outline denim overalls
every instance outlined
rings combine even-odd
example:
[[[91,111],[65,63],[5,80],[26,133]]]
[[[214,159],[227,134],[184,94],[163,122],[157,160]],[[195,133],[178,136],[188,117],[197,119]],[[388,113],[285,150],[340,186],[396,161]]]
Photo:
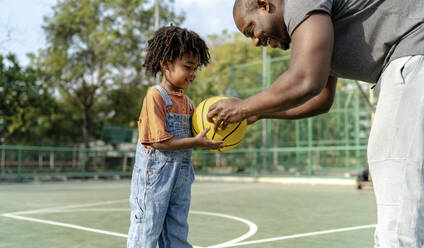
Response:
[[[131,186],[130,205],[131,210],[130,223],[127,244],[127,248],[156,248],[157,243],[160,248],[189,248],[193,247],[187,242],[188,230],[188,225],[187,220],[189,211],[191,196],[191,185],[194,180],[194,173],[191,162],[191,149],[187,150],[171,151],[161,151],[153,148],[149,150],[144,148],[138,140],[134,169],[132,176]],[[155,86],[161,93],[165,103],[167,111],[166,116],[166,130],[175,138],[192,137],[191,130],[191,115],[173,113],[169,111],[172,105],[172,101],[164,89],[159,86]],[[193,112],[193,108],[187,97],[186,98],[189,103],[191,112]]]

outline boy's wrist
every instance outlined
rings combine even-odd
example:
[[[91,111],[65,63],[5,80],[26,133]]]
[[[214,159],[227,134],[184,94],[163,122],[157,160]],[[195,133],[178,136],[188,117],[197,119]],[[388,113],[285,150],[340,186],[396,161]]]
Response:
[[[200,139],[199,141],[198,136],[194,136],[193,138],[192,136],[192,141],[193,147],[199,147],[200,145]]]

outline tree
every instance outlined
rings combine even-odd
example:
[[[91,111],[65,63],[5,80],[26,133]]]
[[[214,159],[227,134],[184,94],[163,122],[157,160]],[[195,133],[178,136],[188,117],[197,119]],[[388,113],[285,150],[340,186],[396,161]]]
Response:
[[[101,99],[99,103],[96,107],[96,112],[98,112],[105,123],[109,123],[124,126],[131,126],[136,127],[139,115],[141,110],[143,97],[146,93],[148,88],[151,85],[144,85],[140,87],[134,87],[129,84],[119,84],[119,87],[109,90]]]
[[[144,77],[142,69],[142,62],[144,55],[144,50],[148,37],[152,34],[154,25],[154,9],[148,0],[62,0],[54,7],[52,16],[44,18],[46,23],[43,28],[46,34],[47,47],[39,52],[38,56],[33,56],[33,63],[48,76],[43,79],[53,87],[57,87],[61,95],[75,103],[82,114],[81,133],[86,147],[88,147],[90,139],[93,135],[90,131],[93,123],[99,122],[93,110],[100,96],[107,95],[109,90],[119,84],[126,84],[135,89],[153,80]],[[160,15],[162,24],[173,23],[178,24],[183,21],[183,17],[169,10],[169,5],[173,0],[161,2]]]
[[[35,79],[38,77],[36,71],[31,68],[22,68],[18,63],[15,56],[11,54],[5,58],[0,55],[0,125],[1,143],[16,144],[34,144],[41,141],[45,138],[44,133],[51,128],[52,119],[57,108],[57,106],[48,88]]]

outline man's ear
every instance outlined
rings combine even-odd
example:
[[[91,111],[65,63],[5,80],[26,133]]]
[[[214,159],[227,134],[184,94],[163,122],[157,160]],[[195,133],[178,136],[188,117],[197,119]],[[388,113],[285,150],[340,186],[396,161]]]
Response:
[[[270,9],[270,4],[269,0],[256,0],[257,6],[259,9],[264,11],[269,12],[271,8]]]

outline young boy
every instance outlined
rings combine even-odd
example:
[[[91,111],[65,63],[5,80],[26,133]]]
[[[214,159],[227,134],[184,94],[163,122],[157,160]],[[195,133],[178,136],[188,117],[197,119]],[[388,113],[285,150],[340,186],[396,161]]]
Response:
[[[205,42],[194,32],[174,26],[160,28],[155,32],[154,37],[148,41],[147,53],[144,65],[146,71],[155,76],[159,72],[163,73],[160,85],[150,88],[144,100],[138,124],[139,130],[139,139],[137,147],[134,169],[132,177],[130,203],[131,210],[130,225],[127,243],[127,248],[156,248],[157,244],[161,248],[186,248],[193,247],[187,242],[188,230],[187,219],[190,205],[191,193],[191,185],[194,180],[194,173],[191,163],[191,149],[197,147],[216,149],[221,147],[222,142],[212,141],[206,137],[207,129],[192,138],[191,129],[191,116],[193,112],[193,106],[190,99],[181,92],[187,89],[195,78],[195,73],[199,66],[208,65],[210,56]]]

